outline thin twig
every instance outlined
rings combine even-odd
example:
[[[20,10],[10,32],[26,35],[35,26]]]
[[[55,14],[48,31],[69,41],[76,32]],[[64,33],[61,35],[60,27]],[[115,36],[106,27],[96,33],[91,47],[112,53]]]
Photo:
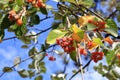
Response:
[[[79,52],[79,49],[77,47],[77,51],[80,64],[80,68],[81,72],[82,80],[84,80],[83,72],[82,61],[81,56]]]
[[[5,73],[11,69],[12,69],[17,65],[22,63],[30,59],[36,55],[37,55],[39,54],[34,54],[28,57],[29,58],[24,59],[12,66],[8,69],[7,68],[6,72],[4,72],[1,74],[0,75],[1,78]],[[56,44],[50,46],[46,49],[48,49],[52,47],[56,46]],[[44,51],[40,51],[39,53],[43,52]]]
[[[65,5],[63,4],[58,4],[58,6],[60,6],[70,11],[73,16],[75,16],[76,19],[78,19],[78,17],[74,12],[74,10],[72,10]]]
[[[38,33],[37,33],[34,35],[22,36],[23,37],[28,37],[37,36],[42,33],[43,33],[53,28],[51,27],[50,27],[46,29]],[[14,37],[6,38],[1,41],[4,41],[17,38],[15,35]]]
[[[117,9],[109,15],[106,19],[107,20],[113,16],[115,15],[115,14],[118,10]]]
[[[80,72],[81,72],[80,68],[76,73],[71,76],[69,80],[70,80]],[[85,69],[88,65],[89,67],[89,65],[92,60],[87,61],[89,62],[82,68]]]

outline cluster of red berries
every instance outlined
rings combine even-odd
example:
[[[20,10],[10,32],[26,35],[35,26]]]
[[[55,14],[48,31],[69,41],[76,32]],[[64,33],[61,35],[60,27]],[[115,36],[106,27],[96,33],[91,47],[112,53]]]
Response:
[[[97,52],[93,52],[91,55],[91,60],[92,60],[97,63],[98,61],[103,59],[104,53],[102,52],[95,51]]]
[[[75,50],[75,47],[73,45],[73,38],[69,37],[65,37],[61,39],[56,39],[56,43],[61,46],[64,50],[65,52],[69,53]]]
[[[44,8],[45,6],[45,5],[42,0],[28,0],[26,1],[30,3],[35,7],[40,7]]]
[[[51,56],[47,55],[49,54],[47,53],[46,52],[45,56],[50,56],[49,57],[49,60],[51,61],[55,61],[57,59],[53,56]]]
[[[103,21],[98,21],[88,20],[88,23],[92,24],[98,27],[93,31],[97,31],[95,30],[99,31],[103,31],[105,28],[105,24],[107,24]]]
[[[8,19],[11,21],[16,21],[16,24],[20,26],[21,26],[23,22],[22,23],[22,19],[20,19],[21,15],[19,14],[15,14],[17,13],[13,10],[9,11],[8,15],[9,13]]]

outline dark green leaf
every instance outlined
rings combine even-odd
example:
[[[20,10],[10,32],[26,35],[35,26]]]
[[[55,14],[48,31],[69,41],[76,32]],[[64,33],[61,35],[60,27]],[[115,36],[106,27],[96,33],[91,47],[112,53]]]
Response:
[[[29,76],[29,78],[31,78],[35,75],[34,71],[30,70],[28,70]]]
[[[12,68],[8,67],[4,67],[3,70],[3,72],[12,72],[14,70]]]
[[[31,62],[28,66],[29,69],[35,69],[34,63],[35,65],[35,60],[33,60],[32,63]]]
[[[45,8],[40,8],[41,13],[47,15],[48,15],[47,9]]]
[[[29,72],[23,69],[23,70],[18,71],[19,75],[23,78],[27,78],[29,76]]]
[[[25,49],[29,47],[26,45],[23,45],[20,47]]]
[[[5,34],[4,31],[5,30],[0,30],[0,40],[2,40],[3,39]]]
[[[57,29],[59,26],[61,22],[54,22],[52,25],[52,29]]]
[[[8,28],[16,22],[14,21],[9,21],[8,16],[10,15],[8,14],[6,15],[5,15],[0,25],[0,30],[4,30],[4,29]]]
[[[38,76],[33,80],[42,80],[43,78],[41,75],[39,76]]]
[[[40,17],[38,15],[34,15],[30,17],[31,24],[39,24],[40,22]]]
[[[37,54],[38,54],[37,50],[34,46],[31,50],[30,48],[29,55],[33,60],[36,53]],[[31,56],[32,56],[33,57],[31,57]]]

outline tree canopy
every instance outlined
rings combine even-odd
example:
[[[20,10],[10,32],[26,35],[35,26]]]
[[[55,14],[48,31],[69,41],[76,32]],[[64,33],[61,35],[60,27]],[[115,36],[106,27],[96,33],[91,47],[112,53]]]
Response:
[[[20,56],[15,58],[13,66],[6,66],[3,68],[3,72],[0,76],[1,77],[6,73],[11,73],[9,72],[15,71],[23,78],[30,78],[34,77],[34,80],[42,80],[43,78],[42,74],[45,74],[47,70],[45,64],[48,63],[42,60],[47,57],[49,61],[53,61],[53,62],[57,60],[57,58],[62,58],[65,65],[64,71],[58,73],[54,76],[51,75],[51,80],[66,80],[67,73],[66,75],[65,71],[67,66],[69,62],[69,60],[72,60],[77,68],[77,70],[73,70],[73,73],[69,79],[70,80],[72,80],[76,75],[80,73],[81,75],[81,80],[84,80],[84,72],[86,72],[86,68],[90,65],[92,61],[96,63],[105,58],[106,60],[107,65],[102,64],[101,62],[98,66],[94,66],[94,70],[96,71],[103,76],[109,79],[110,80],[116,80],[120,78],[120,74],[118,70],[116,69],[120,67],[120,36],[119,32],[120,27],[119,22],[120,24],[120,1],[114,0],[79,0],[1,0],[0,3],[0,44],[4,44],[3,42],[8,41],[6,40],[16,39],[25,44],[20,47],[23,49],[28,49],[28,58],[22,60]],[[31,60],[31,62],[28,66],[28,69],[24,69],[20,70],[15,67],[19,67],[19,64],[23,63],[28,60]],[[49,34],[46,34],[46,36],[41,38],[45,38],[44,44],[40,42],[40,35],[41,35],[49,30]],[[13,34],[15,35],[11,37],[11,36],[6,38],[5,36],[8,35],[8,32]],[[50,25],[50,27],[41,26],[42,22],[43,22],[47,23],[43,25]],[[84,63],[86,65],[83,65],[84,58],[88,58],[87,59],[88,62]],[[53,19],[53,20],[52,24],[49,24],[49,19]],[[103,8],[99,9],[98,10],[100,4]],[[68,55],[69,59],[66,58],[66,55]],[[62,73],[62,76],[59,75]],[[58,47],[58,49],[55,48]],[[43,28],[42,30],[40,29]]]

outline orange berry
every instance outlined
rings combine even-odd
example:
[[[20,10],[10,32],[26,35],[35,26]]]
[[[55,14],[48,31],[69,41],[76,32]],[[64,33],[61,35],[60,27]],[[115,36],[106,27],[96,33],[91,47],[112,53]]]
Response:
[[[0,44],[2,42],[1,38],[0,40]]]
[[[27,2],[31,2],[30,3],[34,0],[27,0]]]
[[[120,53],[118,53],[117,56],[118,60],[120,60]]]
[[[21,19],[18,19],[16,22],[18,26],[21,26],[22,24],[23,23]]]

